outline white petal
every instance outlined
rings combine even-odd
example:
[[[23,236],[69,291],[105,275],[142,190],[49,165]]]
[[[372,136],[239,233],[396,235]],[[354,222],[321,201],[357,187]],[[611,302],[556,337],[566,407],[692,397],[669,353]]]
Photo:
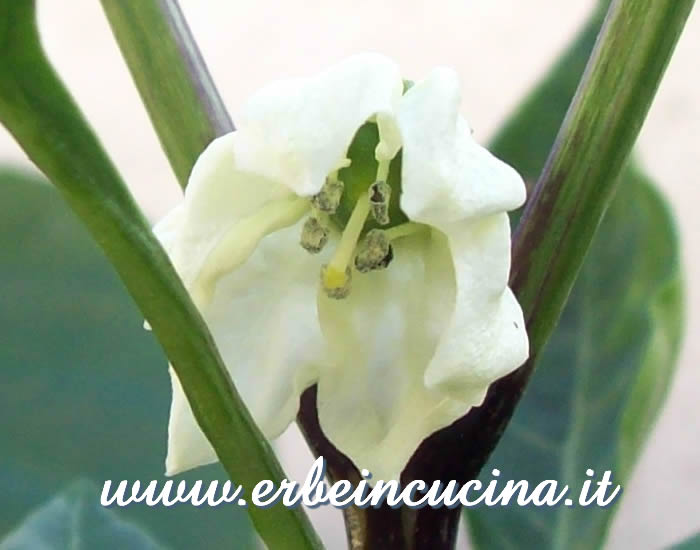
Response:
[[[214,140],[199,157],[193,168],[182,204],[154,227],[155,233],[164,244],[177,270],[186,286],[191,287],[210,255],[238,223],[255,215],[266,205],[272,202],[286,200],[294,196],[285,186],[255,174],[246,173],[237,166],[234,153],[235,143],[241,139],[236,131]],[[257,239],[250,243],[239,243],[254,247]]]
[[[495,157],[474,141],[467,123],[458,113],[460,98],[458,78],[452,69],[441,68],[433,70],[428,78],[412,87],[402,98],[399,109],[398,122],[403,140],[402,186],[401,207],[410,219],[432,225],[441,229],[447,224],[466,219],[514,209],[522,204],[525,198],[525,183],[515,170]]]
[[[398,132],[392,129],[393,113],[400,99],[403,85],[398,66],[387,58],[376,54],[361,54],[350,58],[313,77],[277,81],[265,87],[251,98],[237,118],[239,131],[245,138],[236,144],[237,161],[241,169],[287,184],[297,195],[307,196],[317,193],[328,175],[345,156],[347,150],[358,128],[373,116],[380,114],[381,123],[388,136],[398,137]],[[394,141],[384,149],[395,152],[400,144]]]
[[[274,233],[264,238],[246,263],[220,280],[212,302],[203,310],[203,315],[238,391],[263,434],[272,439],[280,435],[297,414],[299,395],[315,381],[324,345],[317,318],[316,299],[319,275],[319,258],[306,253],[298,244],[301,227],[297,225]],[[169,435],[167,469],[170,474],[216,460],[213,451],[197,426],[179,384],[174,383]]]
[[[434,431],[448,425],[465,413],[470,405],[447,398],[438,392],[427,389],[424,384],[425,369],[448,322],[454,304],[455,284],[444,236],[436,233],[418,238],[407,238],[395,242],[395,257],[387,270],[364,274],[354,273],[351,293],[346,299],[335,301],[319,295],[319,313],[323,331],[330,348],[329,364],[323,369],[319,382],[318,405],[320,424],[327,437],[360,468],[367,468],[376,479],[396,479],[421,441]]]
[[[168,451],[166,459],[166,476],[172,476],[195,467],[212,463],[218,461],[216,454],[198,425],[195,419],[181,385],[173,369],[169,366],[169,373],[171,381],[172,395],[168,431]]]
[[[154,232],[163,247],[168,254],[172,253],[173,249],[177,247],[177,243],[179,239],[185,215],[184,205],[181,203],[175,207],[159,221],[153,229]]]
[[[478,405],[492,382],[519,367],[528,358],[528,340],[521,308],[507,285],[510,266],[510,230],[508,216],[502,212],[476,221],[456,223],[445,227],[451,251],[457,288],[454,312],[425,374],[426,385],[455,399],[464,400],[465,396],[481,394],[481,398],[471,404]]]

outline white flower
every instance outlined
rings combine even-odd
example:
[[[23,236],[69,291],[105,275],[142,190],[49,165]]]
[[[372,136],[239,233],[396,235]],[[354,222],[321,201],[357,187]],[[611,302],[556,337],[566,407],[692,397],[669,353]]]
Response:
[[[481,403],[490,384],[524,363],[529,350],[521,309],[507,285],[510,266],[510,229],[506,212],[524,203],[525,189],[519,174],[474,142],[468,124],[459,114],[458,78],[451,69],[437,68],[424,80],[405,91],[397,65],[382,56],[367,54],[351,58],[314,77],[275,82],[254,96],[237,119],[239,129],[212,142],[195,164],[183,201],[155,229],[208,324],[234,382],[262,432],[270,439],[280,435],[295,417],[301,392],[312,384],[318,383],[318,413],[324,434],[360,468],[368,468],[378,480],[396,478],[420,442]],[[217,460],[196,422],[172,368],[173,395],[166,466],[168,475]]]

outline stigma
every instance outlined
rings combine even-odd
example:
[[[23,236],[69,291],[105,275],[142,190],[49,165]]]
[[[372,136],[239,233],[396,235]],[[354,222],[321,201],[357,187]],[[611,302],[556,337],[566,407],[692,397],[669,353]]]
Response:
[[[350,263],[353,257],[364,226],[370,211],[369,197],[366,192],[358,200],[347,224],[342,233],[340,241],[330,262],[323,267],[321,277],[323,289],[330,298],[344,298],[350,293],[351,272]]]

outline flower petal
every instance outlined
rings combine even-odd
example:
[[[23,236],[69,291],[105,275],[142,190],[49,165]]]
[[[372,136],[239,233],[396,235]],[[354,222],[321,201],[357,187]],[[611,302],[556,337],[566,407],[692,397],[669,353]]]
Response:
[[[377,54],[361,54],[350,58],[313,77],[283,80],[272,83],[253,96],[237,118],[240,133],[245,136],[236,146],[237,164],[244,170],[284,183],[299,196],[310,196],[319,191],[329,173],[335,170],[345,154],[358,128],[377,113],[387,136],[398,137],[398,131],[392,131],[393,116],[382,116],[392,114],[400,99],[403,85],[398,66],[387,58]],[[384,152],[398,149],[400,143],[391,143],[382,148]]]
[[[165,251],[169,254],[176,248],[179,241],[180,234],[185,216],[185,210],[182,202],[164,216],[156,225],[153,229]]]
[[[476,143],[466,122],[459,114],[460,96],[458,78],[453,69],[439,68],[432,71],[427,79],[413,86],[403,97],[399,106],[398,123],[403,141],[402,187],[401,206],[410,219],[440,228],[457,221],[515,209],[525,201],[525,188],[523,180],[515,170],[495,157],[487,150]]]
[[[510,267],[510,227],[507,215],[501,212],[475,221],[459,222],[448,226],[444,224],[452,256],[457,291],[454,311],[425,374],[426,385],[454,399],[464,400],[468,396],[482,395],[472,404],[478,405],[492,382],[519,367],[528,358],[528,339],[520,306],[507,285]]]
[[[360,468],[367,468],[376,479],[396,479],[421,441],[434,431],[450,424],[469,409],[468,403],[446,398],[438,392],[424,387],[424,373],[452,312],[455,293],[455,282],[445,238],[437,232],[423,236],[401,239],[394,242],[395,256],[388,269],[364,274],[354,273],[351,294],[343,300],[333,300],[319,295],[319,313],[323,332],[331,352],[328,363],[321,372],[318,393],[318,408],[320,424],[327,437]]]
[[[168,252],[174,265],[186,286],[191,287],[211,254],[238,223],[257,214],[263,207],[271,202],[289,200],[293,195],[285,186],[255,174],[245,172],[237,166],[234,151],[236,142],[240,140],[240,136],[236,131],[216,139],[201,154],[193,168],[182,204],[157,224],[154,231]],[[251,243],[238,243],[242,246],[254,247],[261,235]]]
[[[323,342],[317,318],[316,301],[319,272],[319,259],[304,252],[298,244],[301,223],[266,236],[244,264],[219,280],[212,300],[202,313],[237,389],[260,429],[269,438],[277,437],[295,417],[300,394],[317,379],[317,366],[322,356]],[[213,451],[197,426],[181,387],[174,376],[168,449],[167,472],[171,474],[216,460]]]
[[[171,381],[172,395],[168,431],[169,436],[168,443],[168,450],[166,460],[166,476],[172,476],[195,467],[216,462],[218,459],[212,447],[199,427],[195,419],[181,385],[172,367],[168,367]]]

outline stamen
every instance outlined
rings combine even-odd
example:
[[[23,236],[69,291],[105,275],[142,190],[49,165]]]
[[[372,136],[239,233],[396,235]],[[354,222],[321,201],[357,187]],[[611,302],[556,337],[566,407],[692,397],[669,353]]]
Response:
[[[358,246],[357,253],[355,257],[355,266],[359,272],[364,273],[374,270],[387,268],[393,257],[393,249],[383,230],[377,229],[370,230]]]
[[[249,258],[262,238],[268,234],[283,228],[293,225],[299,221],[309,209],[308,199],[295,197],[269,202],[254,214],[235,223],[209,253],[191,289],[192,299],[200,309],[206,306],[213,296],[216,284],[219,278],[240,266]]]
[[[377,159],[378,163],[377,171],[376,176],[376,180],[383,181],[387,181],[391,162],[391,159]]]
[[[328,296],[334,298],[345,297],[349,291],[350,277],[349,265],[359,238],[370,210],[369,198],[366,193],[359,198],[343,232],[338,246],[331,260],[322,270],[321,276],[322,284]]]
[[[387,229],[383,231],[388,241],[392,241],[407,236],[418,233],[426,233],[429,229],[426,225],[414,222],[407,222]]]
[[[311,201],[313,206],[317,208],[321,211],[332,215],[335,213],[340,203],[344,189],[344,183],[332,175],[327,178],[320,192],[312,197]]]
[[[340,170],[348,167],[352,165],[352,161],[350,158],[344,157],[346,158],[343,158],[335,165],[334,170],[331,174],[332,179],[337,179],[337,175]]]
[[[303,248],[310,253],[315,254],[320,252],[324,247],[328,240],[329,229],[317,217],[313,215],[307,219],[303,226],[301,234],[300,243]]]
[[[391,194],[391,188],[384,180],[378,180],[370,186],[369,197],[372,214],[375,220],[381,225],[387,225],[390,223],[389,210],[389,202]]]

